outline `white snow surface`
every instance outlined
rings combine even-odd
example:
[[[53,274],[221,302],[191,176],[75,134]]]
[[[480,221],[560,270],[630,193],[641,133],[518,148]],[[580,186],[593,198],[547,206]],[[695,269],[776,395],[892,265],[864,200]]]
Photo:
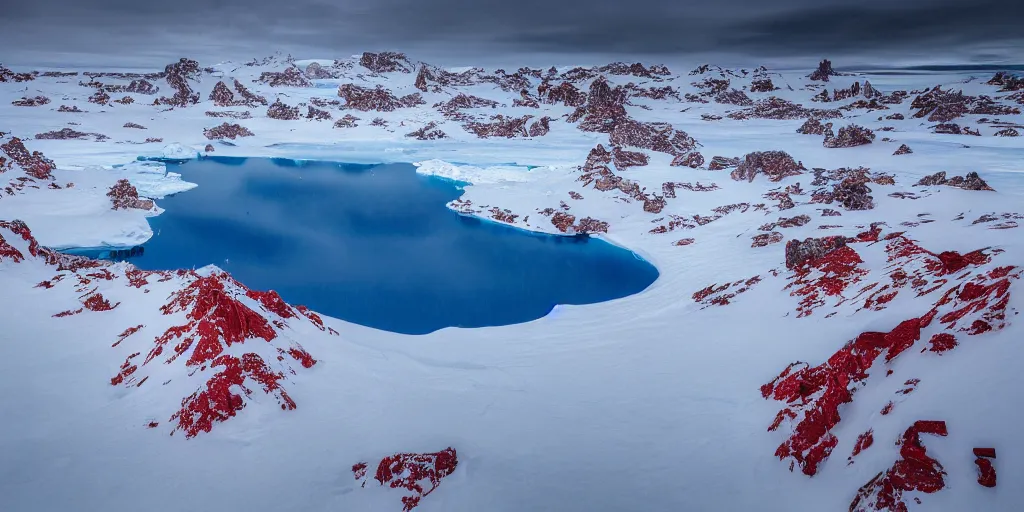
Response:
[[[426,105],[387,112],[360,112],[329,106],[335,120],[350,112],[360,119],[356,128],[332,128],[332,122],[270,120],[264,107],[217,107],[207,98],[216,81],[237,78],[255,93],[293,105],[337,96],[333,89],[272,87],[254,81],[262,71],[282,71],[288,62],[273,58],[258,66],[222,62],[190,84],[202,101],[185,109],[150,104],[175,92],[164,79],[152,79],[161,90],[130,105],[89,103],[85,75],[0,84],[0,145],[16,136],[57,163],[53,190],[40,180],[6,195],[1,187],[25,175],[17,165],[0,176],[0,220],[23,219],[41,245],[58,248],[137,245],[152,236],[146,219],[161,210],[112,210],[106,192],[117,179],[127,178],[143,197],[158,199],[195,187],[150,158],[194,159],[211,143],[215,155],[415,163],[418,172],[464,183],[461,212],[491,218],[491,207],[513,211],[520,228],[557,234],[544,208],[609,222],[607,238],[656,264],[661,277],[643,293],[600,304],[558,307],[544,318],[522,324],[476,329],[449,328],[423,336],[398,335],[324,317],[335,336],[300,316],[273,328],[278,338],[223,345],[224,355],[257,354],[272,365],[297,408],[285,411],[254,381],[247,379],[244,409],[191,439],[183,435],[172,416],[220,370],[184,361],[141,363],[167,328],[186,323],[185,312],[163,313],[172,296],[217,267],[129,287],[124,262],[107,267],[116,277],[109,281],[26,257],[22,262],[0,256],[0,398],[0,511],[183,510],[401,511],[401,489],[355,482],[351,467],[398,453],[457,449],[458,468],[418,504],[417,511],[594,511],[598,510],[809,511],[847,510],[859,487],[900,457],[896,440],[916,420],[944,420],[949,436],[921,436],[929,454],[947,471],[942,491],[904,495],[911,511],[1018,510],[1024,503],[1024,445],[1018,433],[1024,414],[1014,398],[1024,386],[1020,281],[1012,283],[1005,328],[975,336],[956,332],[959,347],[941,355],[923,352],[937,324],[890,364],[877,361],[851,403],[841,405],[837,447],[810,478],[773,455],[793,426],[766,431],[784,403],[761,398],[760,388],[796,360],[818,366],[863,331],[891,331],[899,322],[925,314],[944,289],[920,298],[908,289],[877,312],[831,298],[810,316],[798,318],[783,249],[787,240],[861,233],[871,222],[886,222],[882,235],[900,230],[931,252],[1002,249],[973,273],[1024,263],[1022,228],[988,229],[1011,218],[975,223],[983,214],[1024,214],[1023,139],[992,136],[997,128],[972,114],[953,121],[982,131],[982,137],[931,134],[933,123],[911,117],[910,98],[883,111],[849,110],[835,125],[894,126],[865,147],[823,148],[820,137],[795,133],[804,120],[703,120],[701,114],[724,115],[740,106],[633,97],[626,110],[638,121],[666,122],[698,139],[703,156],[739,157],[754,151],[785,150],[809,168],[866,167],[895,176],[895,185],[870,184],[876,207],[862,212],[810,201],[810,172],[779,181],[732,181],[726,171],[669,166],[672,156],[647,150],[650,165],[614,171],[660,196],[665,181],[719,186],[708,192],[680,189],[657,215],[617,190],[602,192],[577,180],[588,152],[599,143],[610,149],[607,134],[584,132],[564,119],[574,108],[542,103],[539,110],[511,105],[519,95],[486,83],[422,93]],[[499,101],[501,107],[463,110],[484,121],[493,114],[552,116],[550,134],[533,138],[479,139],[431,106],[461,92]],[[942,86],[1015,104],[981,78],[959,73],[832,77],[829,90],[867,79],[885,93]],[[339,69],[340,83],[383,84],[399,96],[415,92],[415,73],[371,74],[355,58]],[[756,100],[775,95],[817,109],[853,102],[814,103],[806,71],[770,75],[779,91],[747,94]],[[735,89],[750,85],[747,74],[691,76],[682,68],[659,80],[606,74],[612,85],[671,86],[686,94],[705,76],[729,76]],[[756,276],[763,280],[725,305],[705,308],[692,297],[701,288]],[[767,211],[734,212],[706,225],[651,234],[672,217],[714,216],[713,208],[741,202],[767,204]],[[958,176],[976,170],[997,192],[913,186],[921,177],[939,171]],[[868,272],[861,283],[888,282],[884,242],[853,244]],[[785,240],[765,247],[750,246],[761,224],[804,214],[812,219],[804,226],[777,229]],[[995,446],[998,488],[978,486],[971,448]],[[210,142],[202,131],[226,121],[248,127],[256,136]],[[37,139],[34,135],[67,127],[108,136],[106,141]],[[763,193],[800,182],[804,191],[785,212]],[[117,307],[55,319],[97,292]],[[277,358],[276,349],[300,346],[318,360],[311,369]],[[131,359],[145,385],[112,385],[111,380]],[[434,121],[449,137],[423,142],[404,135]],[[847,464],[855,439],[873,428],[875,444]],[[228,293],[271,321],[279,317],[231,286]],[[52,99],[48,105],[19,108],[10,102],[39,94]],[[209,118],[206,111],[250,111],[251,119]],[[6,241],[28,257],[28,242],[0,227]],[[894,394],[915,377],[921,384],[909,395]],[[123,330],[138,325],[143,328],[112,348]],[[125,85],[131,80],[99,76],[100,83]],[[122,125],[128,121],[146,125],[145,135]],[[84,113],[58,113],[59,105],[78,106]],[[1009,115],[998,120],[1024,125],[1024,115]],[[842,211],[839,217],[821,217],[823,207]],[[897,402],[893,414],[879,414],[888,401]],[[892,198],[894,192],[916,193],[919,199]],[[915,153],[892,156],[902,142]],[[875,120],[898,111],[906,120]],[[370,126],[373,117],[387,120],[388,127]],[[51,289],[36,285],[61,275]]]

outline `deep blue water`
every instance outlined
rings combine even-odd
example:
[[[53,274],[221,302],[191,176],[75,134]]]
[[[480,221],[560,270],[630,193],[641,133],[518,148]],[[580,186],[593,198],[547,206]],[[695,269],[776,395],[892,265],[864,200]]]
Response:
[[[144,246],[144,255],[129,259],[140,268],[154,270],[200,267],[212,263],[224,269],[251,288],[277,290],[285,300],[351,322],[395,332],[421,334],[449,326],[476,327],[518,323],[543,317],[557,304],[595,303],[634,294],[648,287],[659,276],[655,267],[626,250],[594,238],[541,235],[457,214],[444,206],[463,193],[454,183],[417,174],[410,164],[366,165],[214,157],[181,164],[170,163],[167,168],[200,187],[159,201],[166,212],[150,220],[155,235]],[[88,251],[92,256],[107,256],[106,252]]]

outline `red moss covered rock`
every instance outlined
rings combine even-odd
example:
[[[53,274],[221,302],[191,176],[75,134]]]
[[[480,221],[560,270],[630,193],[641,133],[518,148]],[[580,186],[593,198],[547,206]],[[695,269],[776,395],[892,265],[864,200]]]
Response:
[[[787,244],[785,250],[785,261],[787,268],[793,269],[815,260],[819,260],[826,255],[846,245],[846,238],[841,236],[832,236],[834,237],[812,238],[807,238],[803,241],[795,240],[790,240]]]
[[[119,179],[110,189],[107,194],[112,203],[113,210],[134,208],[148,210],[153,207],[153,202],[145,199],[140,199],[136,188],[126,179]]]
[[[994,136],[1007,137],[1019,137],[1020,133],[1016,129],[1012,128],[1005,128],[998,131],[993,134]]]
[[[928,455],[927,451],[920,438],[921,434],[930,434],[943,437],[947,435],[946,423],[942,421],[918,421],[906,430],[897,444],[901,445],[900,457],[887,471],[881,472],[860,488],[849,509],[851,512],[900,511],[908,511],[903,493],[918,492],[929,494],[934,493],[944,488],[946,473],[941,463]]]
[[[31,73],[16,73],[0,64],[0,83],[7,82],[21,82],[30,81],[35,79],[35,75]]]
[[[773,96],[772,97],[755,102],[753,107],[735,111],[727,115],[730,119],[741,120],[751,118],[781,120],[789,120],[807,118],[827,119],[842,118],[842,112],[836,109],[818,109],[806,108],[798,104]]]
[[[740,165],[740,158],[734,156],[733,158],[720,156],[714,156],[708,167],[709,170],[722,170]]]
[[[218,126],[204,129],[204,136],[209,139],[235,139],[238,137],[244,137],[255,136],[252,132],[243,126],[236,124],[230,124],[226,122]]]
[[[894,153],[894,155],[900,155],[909,154],[913,153],[913,152],[909,146],[905,144],[901,144],[901,145]]]
[[[25,147],[20,138],[13,137],[7,142],[0,145],[0,149],[26,172],[30,176],[37,179],[46,180],[52,179],[51,171],[55,169],[56,167],[52,160],[47,159],[43,154],[37,151],[29,152]]]
[[[670,164],[670,166],[684,166],[696,169],[704,164],[705,160],[702,154],[698,152],[692,152],[676,156]]]
[[[405,489],[409,493],[402,497],[403,512],[407,512],[418,506],[421,500],[438,488],[442,479],[454,472],[458,465],[457,451],[450,447],[439,452],[419,454],[409,453],[400,453],[383,458],[378,464],[373,477],[381,486],[387,486],[393,489]],[[364,488],[366,484],[368,463],[360,462],[352,466],[352,471],[356,481]]]

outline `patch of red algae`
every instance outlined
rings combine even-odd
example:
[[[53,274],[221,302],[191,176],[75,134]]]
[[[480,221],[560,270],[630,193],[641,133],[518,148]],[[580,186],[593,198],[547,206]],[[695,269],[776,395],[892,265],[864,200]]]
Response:
[[[853,464],[853,459],[863,451],[872,446],[874,441],[873,436],[873,429],[870,429],[859,435],[856,441],[850,457],[848,459],[848,465]]]
[[[13,137],[10,141],[0,146],[1,150],[22,167],[25,172],[30,176],[37,179],[46,180],[52,179],[51,173],[56,167],[53,161],[48,159],[41,153],[37,151],[29,152],[19,138]]]
[[[234,343],[243,343],[246,338],[261,338],[269,342],[276,338],[277,334],[266,319],[239,301],[226,290],[225,281],[238,285],[226,272],[198,278],[183,289],[174,293],[170,302],[160,309],[165,315],[186,311],[189,322],[185,325],[172,327],[154,341],[156,345],[146,358],[145,364],[162,353],[164,345],[172,339],[180,337],[184,333],[195,333],[198,343],[186,365],[197,366],[214,359],[222,353],[225,345],[230,346]],[[175,354],[168,362],[172,361],[191,347],[194,339],[189,337],[175,347]]]
[[[793,280],[785,289],[795,288],[790,295],[802,297],[797,308],[799,318],[812,314],[813,310],[825,304],[826,297],[835,296],[840,297],[840,303],[844,302],[843,293],[849,285],[860,281],[869,272],[859,267],[863,261],[857,252],[848,245],[843,245],[795,268]]]
[[[996,487],[997,481],[996,471],[991,462],[988,458],[978,457],[975,461],[979,471],[978,482],[982,486],[991,488]]]
[[[87,299],[83,301],[84,308],[95,312],[108,311],[113,309],[120,305],[120,302],[113,304],[113,305],[99,293],[94,293],[89,295]]]
[[[297,361],[305,368],[310,368],[316,364],[317,360],[312,357],[308,352],[301,348],[296,347],[292,347],[288,350],[288,354]]]
[[[791,459],[790,470],[797,464],[808,477],[816,474],[819,464],[828,457],[839,441],[830,431],[840,422],[839,406],[851,402],[858,383],[868,378],[868,372],[883,351],[887,353],[885,360],[889,362],[919,339],[921,328],[927,326],[931,318],[924,317],[905,320],[888,333],[876,332],[864,332],[830,357],[826,362],[814,367],[802,362],[793,363],[773,380],[760,388],[763,398],[784,402],[788,405],[778,413],[768,431],[777,430],[785,421],[796,422],[792,435],[779,446],[775,453],[780,460]]]
[[[903,498],[905,492],[917,491],[929,494],[937,492],[945,487],[944,477],[946,473],[940,462],[928,456],[927,451],[920,438],[920,434],[930,434],[944,437],[948,434],[945,421],[918,421],[906,430],[898,444],[902,445],[900,452],[901,457],[888,470],[879,473],[861,488],[851,503],[849,510],[853,512],[885,511],[896,512],[907,512],[908,508]]]
[[[111,347],[116,347],[122,342],[130,336],[136,333],[144,327],[143,323],[139,325],[125,329],[119,336],[117,341]]]
[[[19,263],[24,259],[24,255],[19,250],[8,243],[2,235],[0,235],[0,263],[6,259],[9,259],[15,263]]]
[[[930,346],[922,349],[922,352],[929,351],[941,354],[942,353],[954,349],[958,344],[955,336],[948,333],[937,333],[932,336],[929,342]]]
[[[732,299],[738,295],[747,291],[762,280],[760,276],[754,276],[748,279],[741,279],[737,281],[717,286],[713,284],[705,288],[694,293],[692,297],[695,302],[702,304],[704,309],[713,305],[718,306],[722,306],[730,304]],[[690,245],[687,243],[681,244],[677,241],[676,245]],[[735,289],[732,292],[724,293],[731,289]],[[683,239],[686,240],[691,240],[691,244],[693,239]]]
[[[297,316],[289,305],[282,299],[278,293],[272,290],[264,292],[252,290],[248,290],[246,293],[247,296],[257,301],[267,310],[277,315],[282,318],[294,318]]]
[[[443,478],[453,473],[458,464],[457,451],[453,448],[449,447],[439,452],[419,454],[409,453],[400,453],[382,459],[378,465],[374,477],[382,486],[386,485],[393,489],[404,488],[413,494],[402,497],[403,512],[407,512],[418,506],[422,498],[436,490]],[[361,481],[365,488],[368,463],[362,462],[352,466],[352,471],[357,481]]]
[[[242,396],[234,393],[231,388],[236,385],[247,397],[253,392],[246,384],[247,379],[260,384],[265,392],[277,398],[282,410],[296,409],[296,404],[279,384],[284,375],[271,370],[260,356],[254,353],[246,353],[240,358],[229,355],[222,355],[212,360],[211,368],[222,367],[224,368],[206,382],[205,389],[198,391],[183,399],[181,409],[170,417],[169,421],[178,421],[174,431],[182,430],[187,438],[195,437],[201,432],[210,432],[214,422],[222,422],[236,415],[238,411],[245,407],[245,402]]]
[[[974,280],[948,290],[935,306],[952,304],[953,310],[939,318],[940,323],[947,324],[947,329],[954,329],[960,321],[971,314],[980,313],[980,317],[973,320],[970,326],[962,327],[958,330],[973,335],[995,330],[999,330],[1006,326],[1006,312],[1009,302],[1010,279],[1019,279],[1024,271],[1012,266],[995,268],[986,274],[977,274]]]

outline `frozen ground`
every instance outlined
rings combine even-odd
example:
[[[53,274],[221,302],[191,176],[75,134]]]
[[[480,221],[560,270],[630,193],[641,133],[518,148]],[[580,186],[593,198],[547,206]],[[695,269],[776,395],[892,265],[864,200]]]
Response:
[[[1021,138],[994,136],[1007,126],[1024,124],[1018,96],[979,76],[951,73],[828,77],[829,92],[869,80],[891,102],[839,111],[834,130],[853,122],[876,131],[873,143],[849,148],[825,148],[822,135],[797,134],[807,115],[782,120],[726,115],[754,107],[720,103],[701,81],[724,80],[756,102],[774,96],[814,109],[833,109],[871,98],[862,92],[830,102],[811,101],[824,85],[801,72],[672,69],[670,74],[560,69],[501,74],[489,69],[414,85],[422,65],[380,57],[319,62],[331,87],[298,86],[308,69],[276,56],[250,66],[223,62],[205,70],[148,77],[156,94],[111,92],[105,105],[87,100],[144,77],[40,75],[20,83],[0,69],[0,142],[8,149],[0,191],[0,219],[26,222],[0,226],[0,371],[6,417],[0,443],[0,510],[100,510],[338,510],[509,511],[532,510],[1017,510],[1024,502],[1024,446],[1017,431],[1024,414],[1013,399],[1024,384],[1018,284],[1024,249]],[[142,273],[128,265],[69,260],[35,246],[136,245],[151,236],[146,219],[160,209],[112,209],[107,190],[121,177],[152,200],[191,188],[156,162],[136,158],[192,158],[211,144],[216,155],[419,163],[419,171],[467,183],[452,209],[542,232],[602,231],[582,219],[608,223],[604,238],[634,250],[659,267],[662,276],[642,294],[596,305],[561,307],[535,322],[484,329],[448,329],[417,337],[366,329],[285,305],[276,296],[250,291],[213,268],[173,273]],[[572,106],[537,88],[570,83],[584,95],[584,113],[615,122],[661,122],[696,139],[700,146],[666,152],[641,133],[585,131]],[[935,86],[991,97],[1001,114],[963,113],[955,97],[936,101],[981,136],[938,134],[914,98]],[[771,168],[749,180],[710,168],[713,156],[736,157],[767,150],[785,150],[807,169],[770,182]],[[338,97],[336,85],[385,86],[396,99],[417,92],[425,103],[395,108],[383,100],[364,112]],[[846,247],[788,269],[785,242],[834,235],[850,237]],[[995,191],[914,184],[939,170],[952,177],[976,171]],[[497,114],[533,117],[510,137],[478,137],[469,125],[491,123]],[[260,101],[242,102],[234,78],[255,94],[299,109],[299,120],[272,119]],[[55,162],[56,171],[40,173],[11,153],[14,136]],[[1000,486],[980,486],[973,448],[991,448]],[[495,107],[435,109],[461,92],[498,102]],[[399,469],[394,454],[439,452],[451,446],[457,453],[457,467],[442,453]],[[248,129],[253,135],[215,141],[203,133],[225,121]],[[867,179],[872,206],[829,197]],[[649,164],[627,167],[629,154],[605,163],[596,145],[647,155]],[[234,91],[234,106],[216,106],[210,94],[220,80]],[[624,86],[631,82],[642,88],[670,86],[677,94],[654,100]],[[288,69],[294,85],[273,87],[259,75]],[[54,140],[36,136],[67,127],[83,133],[81,140]],[[433,141],[405,136],[432,123],[447,136]],[[767,385],[796,360],[810,364],[776,386]],[[199,101],[168,104],[181,82]],[[527,137],[527,126],[549,115],[550,132]],[[705,159],[694,168],[669,163],[694,151]],[[826,174],[815,184],[813,170],[860,167],[870,171]],[[916,446],[915,421],[944,421],[948,436],[924,423]],[[874,443],[852,457],[859,435],[871,430]],[[332,120],[306,119],[307,108],[319,104]],[[778,90],[752,93],[753,83],[766,77]],[[37,95],[50,101],[37,107],[11,104]],[[957,347],[931,351],[947,339],[936,334],[954,334]],[[348,113],[359,118],[355,127],[332,127]],[[592,84],[599,74],[609,80],[609,94]],[[206,112],[231,112],[246,119],[211,117]],[[514,100],[540,99],[536,109]],[[902,143],[914,153],[892,155]]]

